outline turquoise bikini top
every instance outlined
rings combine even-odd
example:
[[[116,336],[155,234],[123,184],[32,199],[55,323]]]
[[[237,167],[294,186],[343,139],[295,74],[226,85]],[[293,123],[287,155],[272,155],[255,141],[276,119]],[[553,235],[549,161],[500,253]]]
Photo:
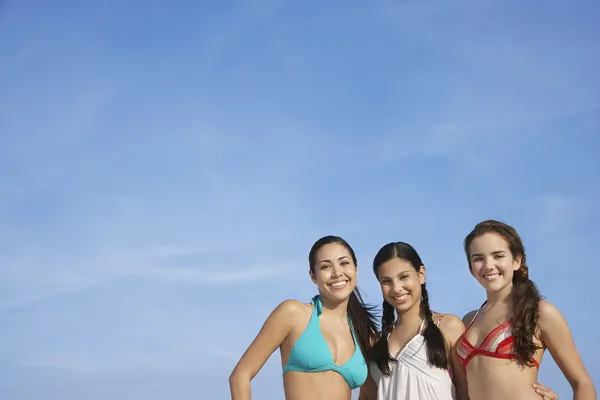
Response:
[[[295,343],[291,351],[287,364],[283,369],[283,375],[288,371],[313,372],[321,372],[331,370],[338,372],[344,379],[352,390],[359,387],[366,381],[368,374],[368,368],[356,339],[355,332],[350,320],[351,331],[354,341],[355,347],[355,351],[353,355],[344,365],[340,366],[335,364],[329,347],[321,332],[319,316],[322,312],[322,304],[318,295],[312,298],[313,309],[310,320],[307,327]]]

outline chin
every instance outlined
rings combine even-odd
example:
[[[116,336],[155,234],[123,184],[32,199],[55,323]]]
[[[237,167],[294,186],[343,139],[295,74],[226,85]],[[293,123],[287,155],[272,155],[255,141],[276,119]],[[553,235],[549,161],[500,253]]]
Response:
[[[348,299],[352,292],[353,292],[353,288],[346,288],[345,290],[341,291],[331,291],[329,288],[326,292],[326,296],[331,299],[334,300],[342,301]]]
[[[496,292],[501,290],[505,288],[506,284],[507,283],[503,280],[504,279],[493,282],[482,281],[482,286],[487,290],[492,292]]]

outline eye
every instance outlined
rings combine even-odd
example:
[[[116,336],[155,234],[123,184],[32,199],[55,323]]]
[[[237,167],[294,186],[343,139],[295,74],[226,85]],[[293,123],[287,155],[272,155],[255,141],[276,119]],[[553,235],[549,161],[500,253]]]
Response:
[[[331,265],[322,265],[320,269],[323,270],[331,267],[329,266]]]
[[[399,279],[404,280],[409,278],[409,275],[404,274],[399,277],[401,278]]]
[[[350,262],[348,261],[344,261],[340,264],[343,266],[346,266],[350,264]]]
[[[498,254],[493,258],[504,258],[504,254]]]

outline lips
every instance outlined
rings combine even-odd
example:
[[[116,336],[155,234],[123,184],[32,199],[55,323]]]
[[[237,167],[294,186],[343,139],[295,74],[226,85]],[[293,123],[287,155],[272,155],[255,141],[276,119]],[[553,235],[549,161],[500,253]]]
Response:
[[[494,281],[500,277],[500,274],[496,272],[492,273],[490,273],[482,275],[483,279],[484,279],[489,282],[493,282]]]
[[[403,294],[398,296],[394,296],[393,299],[395,304],[401,304],[405,303],[408,299],[409,295],[409,293],[405,293]]]
[[[327,285],[329,286],[333,289],[335,290],[339,290],[343,289],[348,285],[348,281],[344,280],[345,281],[339,281],[333,282]]]

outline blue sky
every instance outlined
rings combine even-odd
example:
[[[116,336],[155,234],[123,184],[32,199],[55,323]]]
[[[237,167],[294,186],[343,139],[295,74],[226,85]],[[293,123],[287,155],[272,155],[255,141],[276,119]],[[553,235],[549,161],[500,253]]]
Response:
[[[360,285],[368,301],[380,303],[380,291],[369,266],[375,253],[385,242],[401,240],[413,243],[427,264],[432,306],[438,311],[462,315],[484,301],[484,293],[468,272],[462,248],[463,238],[478,221],[492,217],[513,224],[524,237],[532,276],[542,291],[565,314],[591,376],[600,377],[597,342],[600,325],[590,313],[597,301],[597,244],[600,239],[600,142],[599,5],[593,1],[536,3],[516,0],[330,2],[270,0],[203,2],[109,1],[97,2],[0,1],[0,372],[0,398],[10,400],[227,399],[229,373],[270,312],[285,298],[309,300],[316,290],[308,277],[307,253],[319,236],[336,233],[350,241],[359,256]],[[267,400],[283,398],[278,352],[253,382],[254,397]],[[548,355],[539,376],[564,398],[570,395],[570,387]]]

